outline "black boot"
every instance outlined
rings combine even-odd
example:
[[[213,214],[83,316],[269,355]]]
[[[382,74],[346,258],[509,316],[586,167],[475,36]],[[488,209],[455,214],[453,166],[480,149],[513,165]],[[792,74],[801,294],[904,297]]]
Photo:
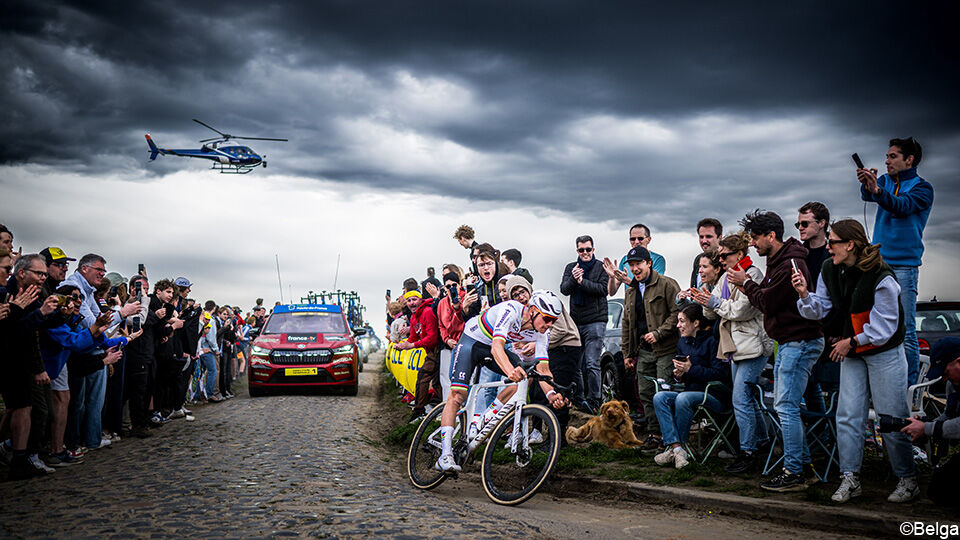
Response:
[[[738,474],[750,471],[753,467],[756,461],[756,457],[754,453],[744,451],[740,451],[734,461],[725,467],[725,472],[732,474]]]

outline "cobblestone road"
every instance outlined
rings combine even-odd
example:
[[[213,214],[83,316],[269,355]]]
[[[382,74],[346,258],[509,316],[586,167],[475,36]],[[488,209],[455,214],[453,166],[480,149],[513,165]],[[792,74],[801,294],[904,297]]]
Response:
[[[671,508],[668,520],[662,507],[619,509],[616,504],[599,506],[542,494],[519,508],[502,508],[488,502],[480,489],[465,478],[426,493],[413,489],[402,472],[403,456],[388,456],[364,434],[373,432],[357,422],[374,422],[376,402],[373,390],[379,365],[372,360],[363,376],[360,397],[283,395],[252,399],[242,396],[222,404],[196,407],[196,422],[178,420],[156,431],[153,438],[122,440],[114,447],[88,453],[86,464],[65,468],[46,478],[0,483],[0,535],[12,537],[96,537],[121,538],[194,537],[199,538],[303,536],[316,537],[364,536],[404,538],[584,537],[666,537],[684,529],[686,537],[737,537],[799,533],[761,523],[703,516]]]

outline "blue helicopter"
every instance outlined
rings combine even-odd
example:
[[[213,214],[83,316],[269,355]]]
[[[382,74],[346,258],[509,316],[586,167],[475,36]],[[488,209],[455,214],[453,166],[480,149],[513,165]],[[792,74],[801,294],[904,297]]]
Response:
[[[228,143],[232,139],[280,141],[289,141],[283,138],[243,137],[224,133],[194,118],[193,121],[219,134],[221,136],[198,141],[204,143],[200,149],[175,149],[161,148],[156,145],[149,134],[144,135],[149,146],[150,161],[155,160],[158,155],[170,155],[206,159],[212,161],[212,169],[224,174],[245,174],[260,166],[267,167],[266,155],[258,155],[249,147]]]

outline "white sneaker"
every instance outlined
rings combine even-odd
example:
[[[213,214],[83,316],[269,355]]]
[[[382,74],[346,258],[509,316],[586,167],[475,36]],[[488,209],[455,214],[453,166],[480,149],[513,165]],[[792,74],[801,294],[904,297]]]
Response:
[[[95,447],[91,447],[91,449],[100,449],[105,448],[111,445],[112,444],[111,440],[106,438],[102,438],[99,445]]]
[[[831,497],[834,502],[843,503],[847,502],[852,498],[860,496],[862,492],[861,484],[854,473],[844,473],[839,487]]]
[[[435,469],[439,471],[448,472],[452,471],[455,472],[461,472],[461,467],[456,462],[452,454],[442,454],[435,465]]]
[[[47,474],[53,473],[57,470],[43,463],[44,462],[38,458],[40,457],[36,454],[30,454],[28,457],[28,462],[35,468],[42,471]]]
[[[654,458],[655,463],[661,466],[664,466],[669,464],[674,463],[676,456],[673,447],[667,447],[664,451],[656,455]]]
[[[673,449],[675,454],[674,462],[677,469],[681,469],[689,464],[688,455],[686,451],[681,445]]]
[[[178,409],[178,410],[173,411],[165,418],[168,420],[183,418],[185,417],[185,413],[182,409]]]
[[[887,501],[895,503],[902,503],[911,501],[919,495],[920,489],[916,476],[912,477],[900,478],[899,482],[894,492],[889,495]]]
[[[196,417],[191,414],[185,414],[184,419],[189,422],[190,421],[194,421]]]

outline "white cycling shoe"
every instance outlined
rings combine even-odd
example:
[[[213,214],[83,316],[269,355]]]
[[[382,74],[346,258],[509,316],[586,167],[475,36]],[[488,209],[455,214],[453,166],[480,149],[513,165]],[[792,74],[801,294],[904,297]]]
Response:
[[[534,428],[530,432],[528,439],[528,444],[533,445],[542,444],[545,440],[543,435],[539,430]],[[510,436],[504,446],[512,446],[514,436],[512,432]]]
[[[456,462],[452,454],[442,454],[438,460],[434,468],[439,471],[446,472],[455,472],[459,473],[461,471],[461,467]]]

